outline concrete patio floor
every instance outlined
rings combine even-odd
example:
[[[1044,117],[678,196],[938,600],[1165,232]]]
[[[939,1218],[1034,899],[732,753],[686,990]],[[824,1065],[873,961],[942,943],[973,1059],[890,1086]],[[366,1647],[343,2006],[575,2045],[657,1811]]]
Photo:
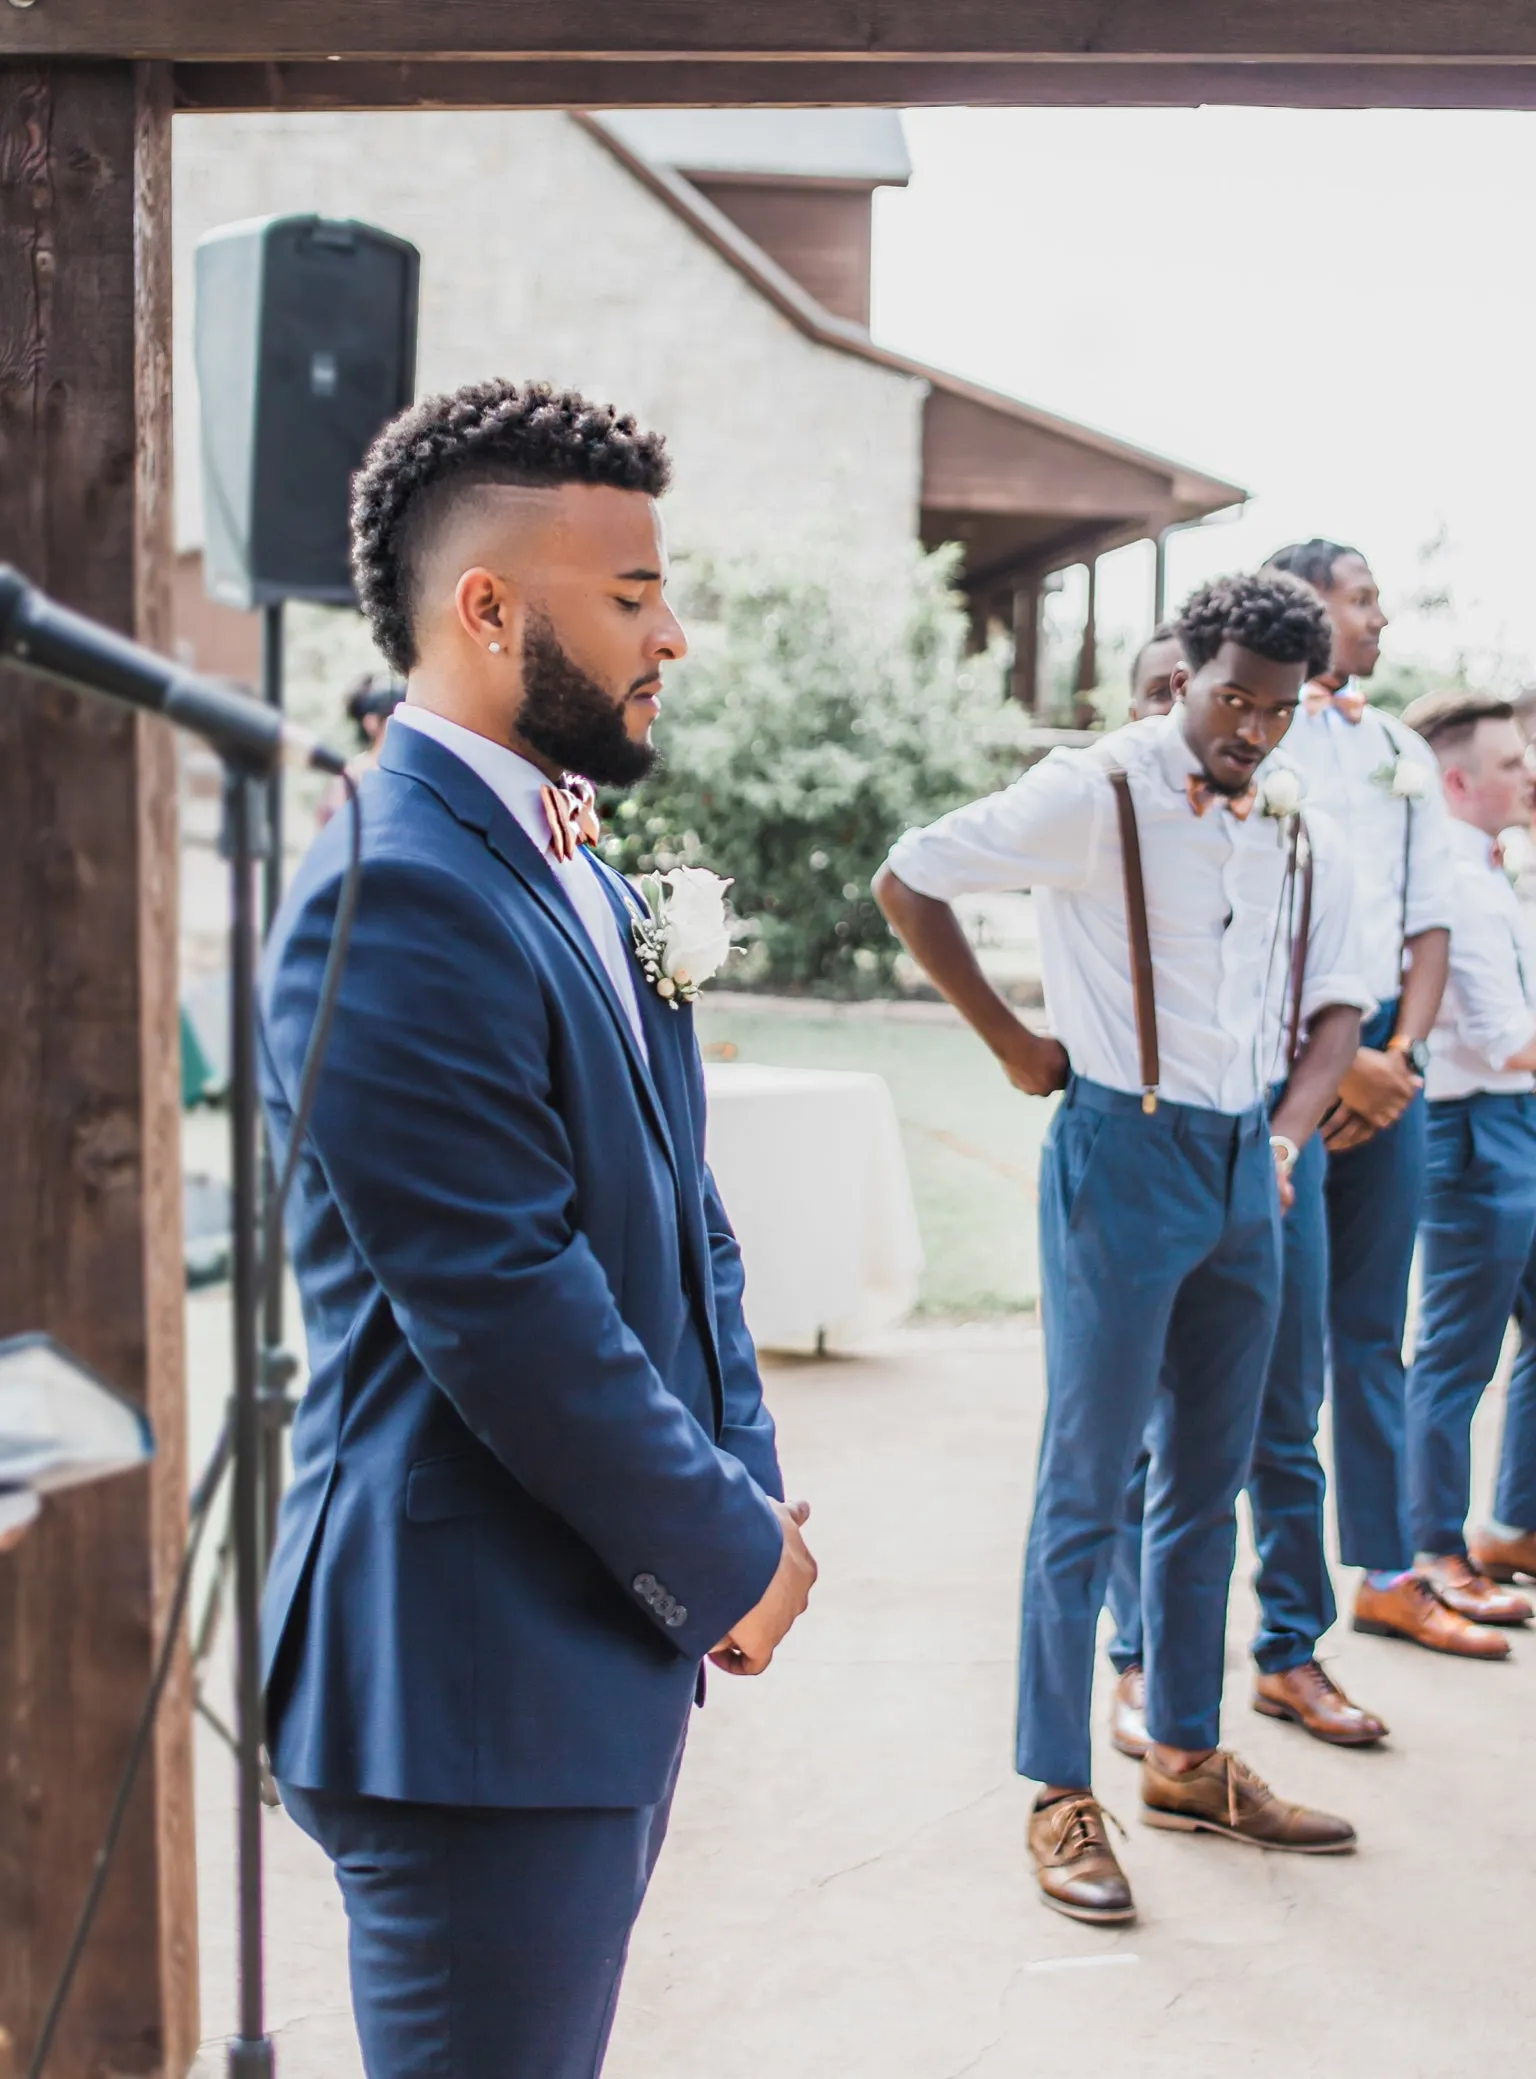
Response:
[[[1131,1834],[1124,1852],[1143,1917],[1123,1931],[1096,1931],[1053,1916],[1037,1904],[1021,1842],[1029,1794],[1010,1769],[1017,1583],[1041,1401],[1039,1337],[1029,1326],[915,1329],[862,1360],[774,1368],[768,1376],[792,1490],[810,1497],[822,1580],[807,1618],[761,1681],[716,1680],[695,1724],[668,1848],[637,1932],[606,2079],[996,2079],[1086,2072],[1126,2079],[1278,2079],[1325,2072],[1355,2079],[1444,2079],[1523,2068],[1531,2039],[1536,1635],[1519,1640],[1512,1664],[1475,1666],[1339,1629],[1326,1650],[1345,1685],[1390,1721],[1394,1738],[1375,1753],[1332,1751],[1247,1709],[1248,1557],[1232,1600],[1226,1738],[1280,1789],[1353,1817],[1363,1841],[1356,1857],[1319,1860],[1262,1854],[1209,1838],[1157,1834],[1137,1824],[1136,1771],[1104,1745],[1098,1788]],[[271,2007],[281,2079],[355,2079],[361,2070],[347,2008],[343,1916],[325,1863],[280,1812],[268,1820]],[[223,2072],[218,2043],[233,2011],[231,1773],[222,1749],[202,1730],[199,1757],[205,2050],[198,2074]],[[1480,1421],[1480,1479],[1497,1433],[1497,1408]]]

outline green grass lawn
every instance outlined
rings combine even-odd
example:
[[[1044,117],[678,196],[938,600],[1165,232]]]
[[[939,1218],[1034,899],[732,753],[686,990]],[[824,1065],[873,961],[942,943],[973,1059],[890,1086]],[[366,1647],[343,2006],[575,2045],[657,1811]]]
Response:
[[[921,1022],[771,999],[715,998],[705,995],[697,1008],[698,1032],[704,1047],[733,1043],[741,1059],[771,1065],[868,1071],[886,1079],[900,1118],[927,1260],[920,1304],[928,1311],[950,1314],[995,1314],[1032,1306],[1037,1293],[1036,1184],[1039,1147],[1053,1106],[1014,1092],[981,1044],[959,1025]]]

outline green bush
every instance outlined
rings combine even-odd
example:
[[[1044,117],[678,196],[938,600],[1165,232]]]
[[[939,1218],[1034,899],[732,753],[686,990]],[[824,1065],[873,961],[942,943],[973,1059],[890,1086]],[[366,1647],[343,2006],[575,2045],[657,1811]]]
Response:
[[[1018,767],[1024,719],[1004,698],[1001,658],[966,654],[967,617],[950,587],[956,558],[945,550],[916,563],[903,617],[827,577],[769,578],[743,568],[695,565],[680,572],[672,591],[690,637],[691,656],[673,676],[658,738],[663,760],[635,794],[606,802],[604,857],[628,874],[697,863],[734,879],[733,906],[747,927],[746,954],[727,972],[737,985],[858,997],[889,991],[898,950],[868,891],[871,878],[898,834],[1004,782]]]

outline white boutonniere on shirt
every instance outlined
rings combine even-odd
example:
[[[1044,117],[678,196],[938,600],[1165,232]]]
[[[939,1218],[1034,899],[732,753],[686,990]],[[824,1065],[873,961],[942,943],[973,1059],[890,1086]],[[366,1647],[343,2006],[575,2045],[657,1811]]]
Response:
[[[1299,813],[1305,797],[1305,787],[1300,773],[1286,767],[1278,767],[1266,775],[1261,783],[1259,799],[1262,816],[1279,820],[1287,819]]]
[[[724,901],[732,882],[699,867],[676,867],[664,875],[643,875],[639,884],[646,914],[634,917],[632,931],[638,961],[648,981],[673,1009],[696,1000],[702,987],[722,969],[732,950],[732,924]]]
[[[1370,775],[1373,781],[1383,786],[1395,798],[1411,803],[1421,798],[1428,790],[1428,776],[1419,761],[1401,755],[1387,761]]]

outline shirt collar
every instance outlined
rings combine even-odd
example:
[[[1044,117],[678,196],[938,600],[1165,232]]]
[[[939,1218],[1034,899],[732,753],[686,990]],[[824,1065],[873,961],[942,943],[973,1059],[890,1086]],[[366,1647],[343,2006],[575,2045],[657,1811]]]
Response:
[[[495,794],[543,857],[550,854],[551,836],[542,803],[542,789],[550,783],[540,770],[514,751],[429,709],[406,700],[393,711],[389,726],[401,724],[433,739],[462,760]]]
[[[1471,823],[1452,815],[1449,819],[1451,844],[1458,857],[1476,865],[1490,870],[1494,868],[1495,841]]]

